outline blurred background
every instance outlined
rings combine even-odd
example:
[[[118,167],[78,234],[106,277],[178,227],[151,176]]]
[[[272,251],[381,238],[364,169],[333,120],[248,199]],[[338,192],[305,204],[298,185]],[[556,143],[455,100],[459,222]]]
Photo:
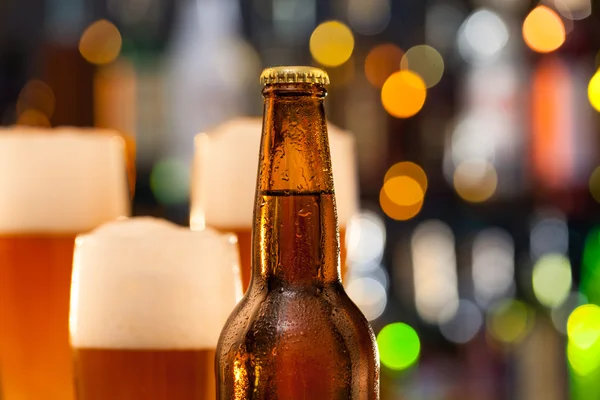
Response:
[[[525,399],[529,400],[600,399],[600,117],[600,14],[594,9],[600,2],[589,0],[420,0],[1,0],[0,5],[0,123],[6,125],[113,127],[135,139],[137,172],[133,214],[162,216],[185,226],[189,217],[190,164],[195,134],[237,116],[260,116],[263,108],[258,76],[264,66],[310,64],[326,68],[332,81],[326,103],[328,120],[355,135],[362,207],[347,233],[349,269],[344,279],[348,291],[372,323],[378,337],[382,366],[382,399]]]

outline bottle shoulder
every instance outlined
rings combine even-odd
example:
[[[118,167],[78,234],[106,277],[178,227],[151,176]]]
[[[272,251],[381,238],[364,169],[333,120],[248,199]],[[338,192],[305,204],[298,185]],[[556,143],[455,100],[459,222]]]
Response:
[[[342,352],[355,351],[371,353],[375,358],[376,350],[375,337],[369,323],[360,311],[347,295],[340,283],[325,286],[321,291],[291,289],[280,289],[271,291],[263,290],[249,291],[228,320],[222,332],[218,350],[229,352],[235,348],[245,348],[277,346],[290,342],[301,343],[316,343],[327,341],[334,343]]]

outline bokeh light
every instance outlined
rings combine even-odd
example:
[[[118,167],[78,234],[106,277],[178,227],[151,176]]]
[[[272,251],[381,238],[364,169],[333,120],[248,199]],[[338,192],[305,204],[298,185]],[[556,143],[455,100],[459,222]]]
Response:
[[[425,42],[435,47],[442,52],[444,52],[452,50],[460,27],[466,17],[464,9],[458,4],[454,2],[444,2],[438,1],[428,5],[425,21]]]
[[[597,340],[591,344],[589,348],[583,349],[579,347],[572,341],[568,341],[567,348],[567,358],[572,371],[573,371],[580,376],[587,376],[598,369],[600,366],[600,341]],[[583,399],[588,397],[582,397]]]
[[[590,81],[588,85],[588,97],[591,104],[596,110],[600,112],[600,70],[598,70],[593,76]]]
[[[373,35],[379,33],[385,29],[389,23],[391,18],[391,11],[390,0],[371,0],[367,1],[361,0],[348,0],[348,20],[351,27],[356,31],[365,35]]]
[[[437,324],[445,323],[455,315],[459,304],[458,289],[457,266],[454,235],[450,227],[442,221],[436,220],[429,220],[421,223],[415,230],[411,239],[411,251],[413,271],[415,306],[420,317],[428,323]]]
[[[398,71],[404,53],[399,47],[391,43],[384,43],[376,46],[370,50],[365,59],[365,75],[367,79],[374,87],[381,88],[389,76]]]
[[[585,241],[582,264],[581,267],[580,290],[587,298],[590,303],[596,304],[600,304],[600,228],[595,226],[588,234]]]
[[[567,356],[570,366],[577,374],[585,376],[596,370],[600,365],[600,307],[594,304],[586,304],[578,307],[572,312],[567,322],[567,331],[568,339]]]
[[[559,13],[564,17],[570,20],[580,20],[586,18],[591,15],[592,11],[592,7],[591,0],[555,0],[554,4]]]
[[[463,199],[468,202],[477,203],[484,202],[493,196],[496,191],[498,182],[497,172],[492,164],[486,161],[474,160],[462,162],[456,167],[453,178],[453,182],[456,193]]]
[[[109,63],[113,61],[119,56],[122,45],[122,38],[120,32],[114,24],[106,20],[102,19],[91,24],[84,32],[79,43],[79,49],[82,56],[90,63],[100,65]]]
[[[16,108],[17,116],[21,116],[26,111],[34,110],[46,116],[46,119],[50,119],[54,113],[55,107],[55,96],[52,88],[44,82],[40,80],[35,79],[28,82],[21,91],[18,97]]]
[[[507,344],[512,344],[520,342],[530,331],[533,325],[535,316],[534,312],[529,306],[522,302],[517,300],[507,299],[499,302],[492,306],[488,315],[487,322],[487,328],[492,337],[501,342]]]
[[[412,365],[417,361],[420,354],[421,346],[419,337],[416,331],[410,326],[404,323],[397,322],[387,325],[381,330],[377,336],[377,342],[379,350],[381,363],[385,366],[393,370],[402,370],[406,369]]]
[[[395,203],[388,197],[384,188],[380,189],[379,203],[382,210],[387,216],[395,220],[400,221],[405,221],[410,219],[416,216],[421,210],[424,201],[408,206],[401,206]]]
[[[150,177],[150,187],[155,197],[159,203],[167,205],[173,205],[185,203],[187,201],[190,188],[190,173],[189,166],[181,160],[173,158],[166,158],[157,162],[152,169]]]
[[[600,307],[594,304],[586,304],[578,307],[572,312],[567,322],[567,334],[570,342],[571,342],[578,348],[585,350],[590,348],[600,337]]]
[[[530,239],[530,252],[532,260],[537,260],[541,257],[550,253],[566,254],[568,250],[569,240],[568,226],[565,220],[566,217],[559,211],[553,211],[554,216],[546,216],[536,221],[531,230]]]
[[[401,60],[400,66],[401,70],[409,70],[418,74],[423,80],[427,88],[430,88],[434,86],[441,80],[444,70],[444,62],[440,53],[432,47],[427,45],[419,45],[411,48],[405,53]]]
[[[422,206],[427,188],[427,176],[421,167],[414,163],[410,162],[401,162],[392,166],[387,172],[384,179],[384,184],[380,193],[380,204],[384,212],[391,218],[398,220],[406,220],[415,216],[420,210]]]
[[[452,342],[461,344],[470,341],[479,331],[483,324],[483,317],[482,313],[476,305],[470,301],[464,299],[459,301],[457,308],[452,304],[448,310],[442,310],[441,314],[441,318],[447,321],[440,324],[440,331],[445,338]],[[445,314],[447,311],[453,315],[448,318]]]
[[[400,71],[392,74],[385,82],[381,91],[381,101],[386,111],[393,116],[399,118],[407,118],[415,115],[421,110],[425,102],[427,93],[425,82],[419,75],[411,71]]]
[[[572,281],[571,265],[569,259],[561,254],[548,254],[539,259],[535,264],[533,270],[532,279],[533,291],[540,304],[550,308],[556,307],[566,300],[571,289]]]
[[[592,173],[589,180],[589,187],[590,193],[594,199],[595,201],[600,203],[600,167],[596,167]]]
[[[409,177],[416,181],[424,194],[427,190],[428,186],[428,181],[427,176],[424,170],[418,165],[412,162],[404,161],[395,164],[388,169],[384,177],[384,183],[394,178],[399,177]]]
[[[572,292],[563,303],[559,306],[551,310],[551,318],[554,325],[557,330],[563,334],[567,335],[567,322],[574,310],[580,306],[588,303],[587,297],[578,292]]]
[[[333,67],[338,66],[346,62],[352,54],[354,47],[354,37],[349,27],[338,21],[328,21],[322,23],[316,27],[311,36],[309,44],[312,57],[319,63],[325,66]]]
[[[387,197],[398,206],[411,206],[423,201],[424,193],[418,182],[413,178],[409,176],[397,176],[387,180],[384,184],[383,189]]]
[[[386,237],[386,232],[383,220],[379,215],[371,211],[363,210],[355,216],[351,218],[347,226],[346,237],[347,259],[350,264],[366,265],[370,263],[378,263],[383,256]]]
[[[513,238],[507,231],[497,228],[487,228],[478,233],[473,241],[472,256],[472,275],[475,293],[475,298],[478,304],[486,308],[495,301],[507,295],[514,286],[514,259],[515,251]]]
[[[566,36],[565,27],[561,18],[551,9],[545,6],[541,5],[531,11],[524,21],[522,30],[525,43],[533,50],[537,52],[544,53],[552,52],[557,49],[564,43]]]
[[[493,61],[505,46],[509,38],[509,32],[505,23],[499,15],[488,9],[479,9],[469,16],[460,28],[458,38],[458,48],[461,55],[466,61],[477,64]]]
[[[354,279],[350,278],[345,284],[346,291],[351,299],[360,309],[368,320],[371,321],[379,317],[384,312],[387,302],[387,295],[385,287],[377,280],[370,277],[359,277]]]

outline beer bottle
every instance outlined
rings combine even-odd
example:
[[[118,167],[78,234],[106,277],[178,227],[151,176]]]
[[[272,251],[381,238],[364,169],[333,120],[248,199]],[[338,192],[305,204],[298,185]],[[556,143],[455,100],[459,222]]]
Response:
[[[220,336],[216,357],[218,399],[226,400],[278,400],[379,399],[379,364],[374,334],[368,322],[342,288],[339,270],[339,238],[330,155],[323,103],[329,78],[323,70],[310,67],[276,67],[264,70],[261,76],[264,100],[264,112],[253,226],[252,249],[253,272],[249,288],[229,318]]]

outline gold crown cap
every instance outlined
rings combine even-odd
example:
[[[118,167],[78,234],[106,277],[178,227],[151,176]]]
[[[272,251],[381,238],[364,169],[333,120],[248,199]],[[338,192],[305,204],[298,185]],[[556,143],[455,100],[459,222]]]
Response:
[[[319,68],[307,66],[278,66],[264,69],[260,77],[260,83],[264,85],[282,83],[303,83],[328,85],[330,81],[327,73],[323,70]]]

